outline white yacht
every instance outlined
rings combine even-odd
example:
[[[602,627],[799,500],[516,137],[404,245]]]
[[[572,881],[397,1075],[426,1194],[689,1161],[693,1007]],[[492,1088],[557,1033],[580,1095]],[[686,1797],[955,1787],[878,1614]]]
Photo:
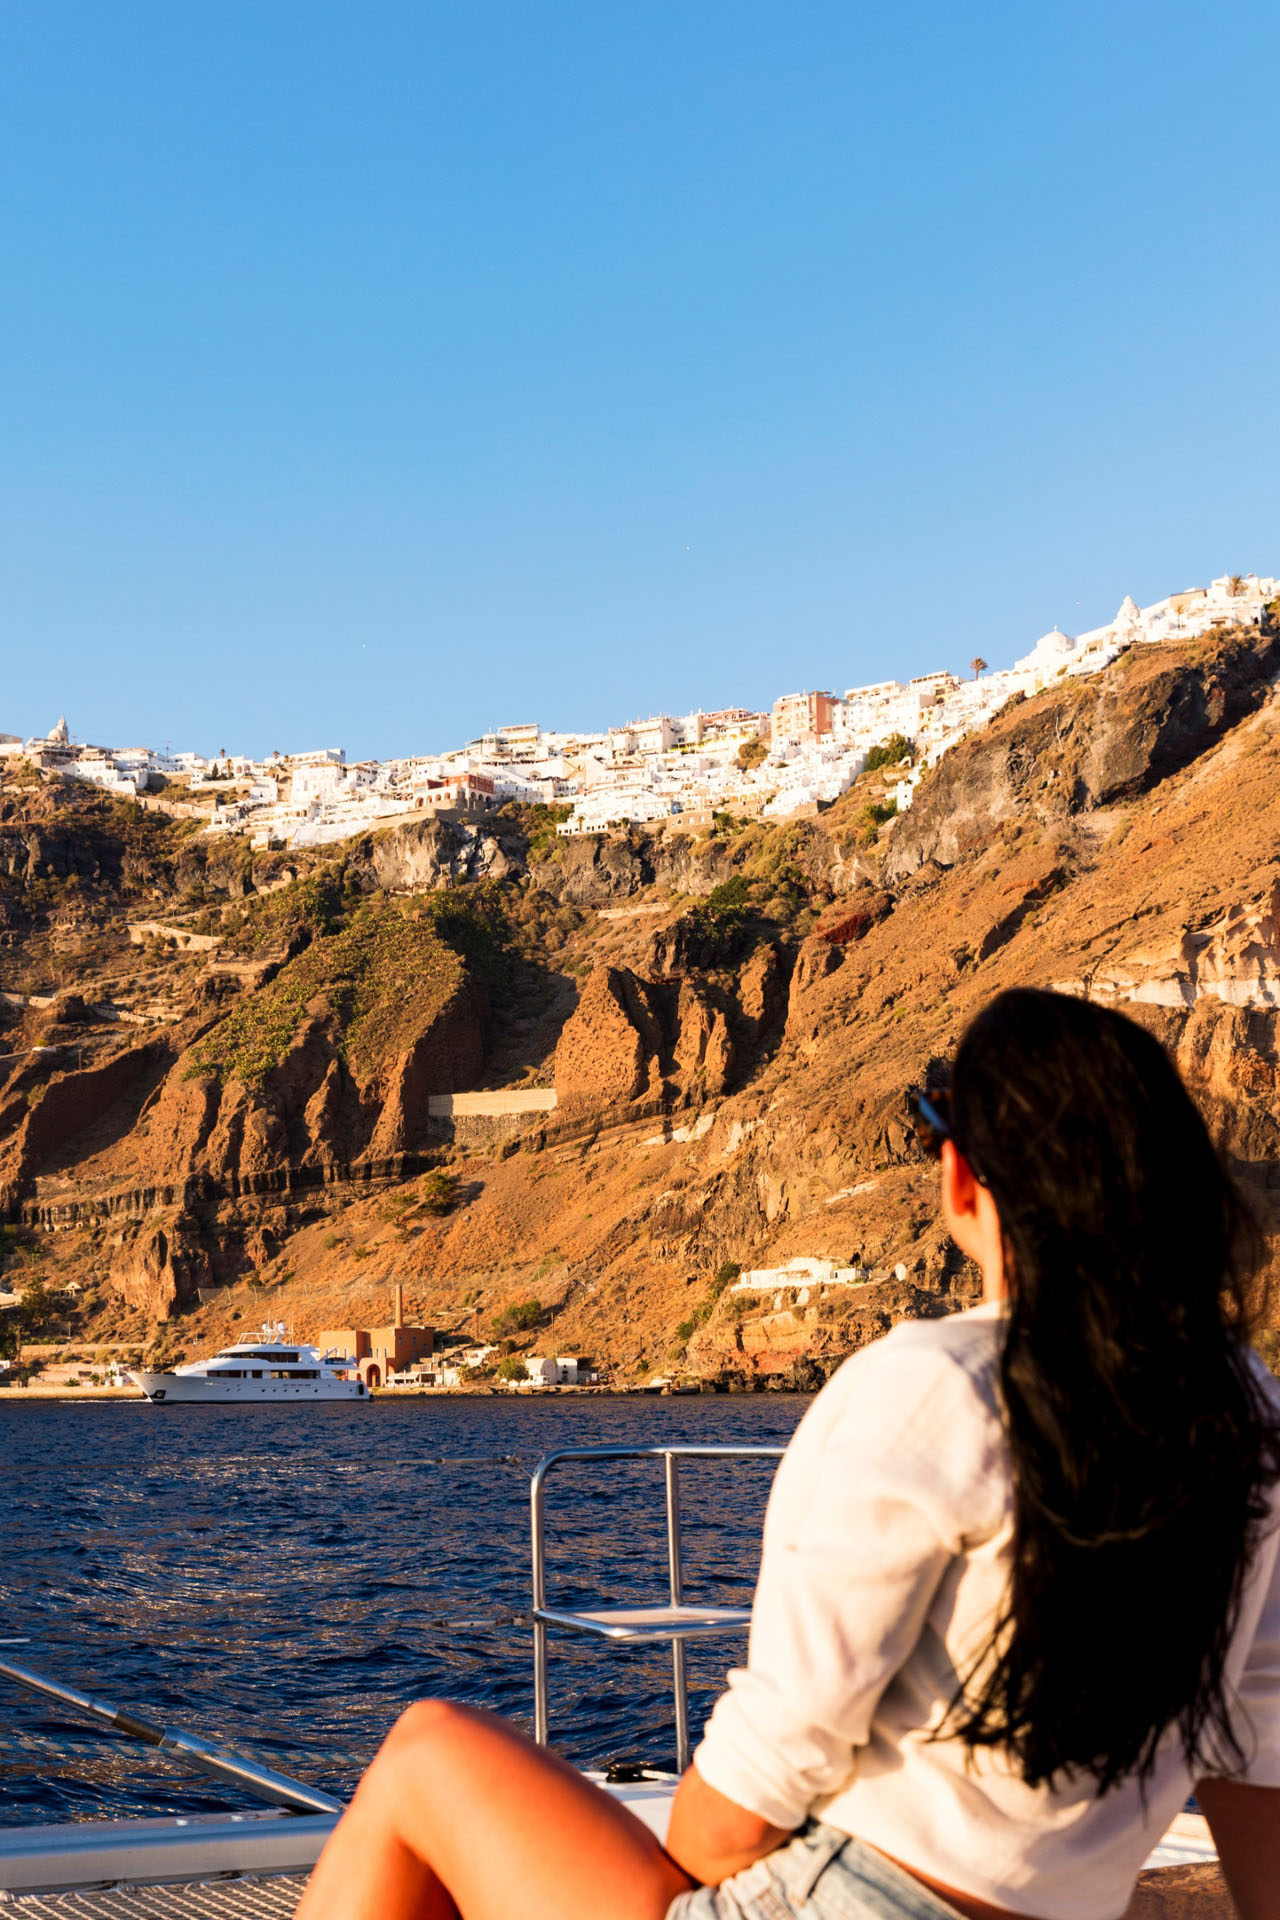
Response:
[[[343,1376],[357,1366],[354,1358],[331,1353],[322,1354],[315,1346],[284,1342],[274,1330],[263,1329],[270,1337],[227,1347],[213,1357],[183,1365],[169,1372],[131,1371],[127,1376],[151,1402],[164,1404],[202,1402],[224,1404],[293,1401],[367,1401],[370,1393],[362,1380]]]

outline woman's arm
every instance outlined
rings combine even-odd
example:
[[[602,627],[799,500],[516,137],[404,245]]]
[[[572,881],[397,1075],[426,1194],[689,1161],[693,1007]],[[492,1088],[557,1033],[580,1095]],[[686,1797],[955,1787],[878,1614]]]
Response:
[[[716,1790],[709,1807],[720,1812],[732,1830],[722,1851],[741,1862],[769,1849],[768,1839],[800,1828],[813,1807],[846,1784],[867,1741],[881,1695],[917,1642],[939,1584],[963,1543],[979,1487],[983,1521],[989,1504],[988,1433],[1001,1440],[997,1423],[982,1416],[970,1381],[949,1357],[889,1338],[848,1361],[809,1411],[778,1473],[771,1497],[746,1666],[732,1671],[693,1761],[701,1788]],[[750,1816],[759,1826],[739,1840],[735,1820]]]
[[[665,1850],[677,1864],[702,1884],[714,1885],[772,1851],[789,1836],[790,1829],[774,1826],[726,1797],[702,1779],[695,1766],[690,1766],[683,1776],[674,1799]]]
[[[1195,1792],[1218,1849],[1224,1876],[1240,1920],[1280,1920],[1280,1787],[1257,1786],[1231,1780],[1206,1778],[1196,1783]]]

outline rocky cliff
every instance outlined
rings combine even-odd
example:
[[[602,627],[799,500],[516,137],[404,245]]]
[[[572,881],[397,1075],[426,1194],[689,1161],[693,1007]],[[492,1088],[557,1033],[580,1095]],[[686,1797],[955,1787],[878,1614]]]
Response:
[[[589,1351],[625,1372],[684,1371],[743,1381],[807,1384],[903,1314],[944,1312],[972,1297],[974,1278],[940,1234],[930,1173],[906,1137],[900,1099],[991,993],[1012,982],[1054,983],[1127,1006],[1176,1054],[1273,1232],[1280,1226],[1280,701],[1280,637],[1270,623],[1181,646],[1133,649],[1104,674],[1011,706],[928,773],[909,814],[877,829],[874,775],[814,821],[561,839],[516,808],[469,823],[413,822],[316,855],[263,854],[56,783],[0,790],[0,1191],[10,1272],[83,1286],[83,1331],[193,1351],[268,1310],[307,1331],[377,1311],[398,1279],[418,1312],[460,1333],[484,1332],[514,1301],[538,1301],[526,1348]],[[1280,1329],[1275,1268],[1259,1284],[1263,1323]],[[444,1096],[489,1093],[464,1126]]]

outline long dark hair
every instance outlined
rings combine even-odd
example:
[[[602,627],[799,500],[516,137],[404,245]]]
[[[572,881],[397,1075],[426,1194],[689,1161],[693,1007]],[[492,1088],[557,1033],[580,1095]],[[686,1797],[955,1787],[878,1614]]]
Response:
[[[1238,1614],[1251,1546],[1268,1512],[1267,1490],[1280,1474],[1280,1424],[1247,1356],[1244,1286],[1258,1250],[1258,1233],[1180,1078],[1157,1040],[1128,1018],[1068,996],[1021,988],[1001,994],[969,1025],[955,1057],[950,1104],[954,1135],[994,1198],[1003,1231],[1009,1298],[999,1374],[1014,1484],[1013,1566],[1004,1615],[956,1702],[949,1727],[970,1745],[1006,1748],[1032,1786],[1065,1774],[1093,1775],[1101,1792],[1127,1776],[1148,1777],[1162,1736],[1175,1723],[1192,1769],[1210,1752],[1242,1760],[1226,1697],[1223,1665]]]

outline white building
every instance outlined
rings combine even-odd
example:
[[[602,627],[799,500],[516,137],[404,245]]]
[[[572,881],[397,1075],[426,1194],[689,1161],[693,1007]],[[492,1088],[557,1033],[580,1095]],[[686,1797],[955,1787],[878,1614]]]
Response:
[[[541,728],[535,723],[522,723],[501,727],[498,731],[498,737],[508,753],[517,758],[533,760],[539,757],[541,749]]]
[[[859,1287],[876,1277],[874,1270],[819,1257],[798,1256],[777,1267],[744,1271],[729,1289],[730,1294],[770,1294],[775,1307],[782,1307],[791,1295],[794,1305],[806,1306],[821,1289]]]
[[[149,774],[143,770],[127,771],[118,767],[113,759],[104,752],[91,750],[80,753],[68,762],[64,770],[67,776],[90,783],[119,797],[134,798],[148,786]]]
[[[867,748],[882,744],[897,733],[912,741],[919,730],[923,711],[936,704],[936,695],[931,687],[890,681],[847,690],[842,699],[834,703],[832,721],[833,738],[842,745]]]
[[[614,760],[638,757],[650,757],[668,752],[676,743],[681,733],[680,724],[671,715],[658,715],[630,723],[624,727],[610,730],[609,741]]]
[[[283,756],[284,765],[291,771],[301,767],[345,764],[345,751],[340,748],[327,748],[310,750]]]
[[[545,1386],[567,1385],[574,1386],[594,1382],[598,1377],[586,1356],[576,1355],[559,1355],[554,1358],[539,1356],[525,1356],[524,1362],[528,1379],[536,1385]]]

